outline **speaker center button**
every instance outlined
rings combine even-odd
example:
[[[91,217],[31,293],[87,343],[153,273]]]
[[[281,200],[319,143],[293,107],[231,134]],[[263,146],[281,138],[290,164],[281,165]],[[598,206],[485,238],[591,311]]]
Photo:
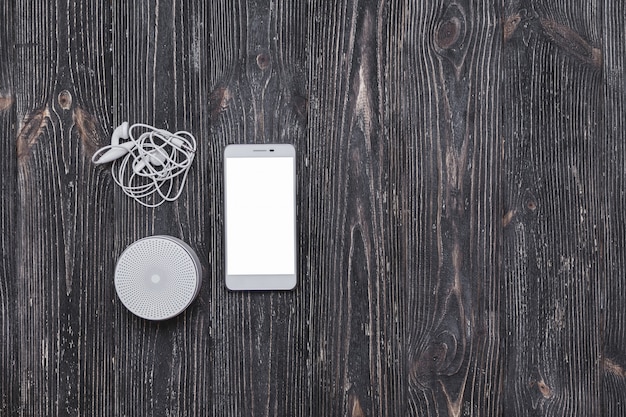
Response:
[[[161,278],[158,274],[155,274],[151,276],[151,281],[156,284],[160,282]]]

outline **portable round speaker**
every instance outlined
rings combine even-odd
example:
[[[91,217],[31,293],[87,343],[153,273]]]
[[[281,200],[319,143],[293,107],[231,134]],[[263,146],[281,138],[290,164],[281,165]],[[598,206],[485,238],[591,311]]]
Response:
[[[202,277],[200,262],[194,251],[185,243],[179,239],[169,236],[160,235],[141,239],[128,246],[118,260],[115,271],[115,286],[117,294],[126,308],[139,317],[150,320],[163,320],[171,318],[179,314],[188,307],[198,294]]]

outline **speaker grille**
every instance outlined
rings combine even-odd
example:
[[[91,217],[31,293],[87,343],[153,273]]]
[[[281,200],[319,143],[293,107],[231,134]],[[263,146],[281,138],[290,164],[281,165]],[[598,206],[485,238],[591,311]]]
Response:
[[[153,236],[136,241],[123,252],[118,261],[115,273],[115,287],[121,301],[130,311],[140,317],[151,320],[164,320],[175,316],[182,312],[194,299],[198,293],[201,281],[201,269],[198,258],[190,247],[180,240],[169,236]]]

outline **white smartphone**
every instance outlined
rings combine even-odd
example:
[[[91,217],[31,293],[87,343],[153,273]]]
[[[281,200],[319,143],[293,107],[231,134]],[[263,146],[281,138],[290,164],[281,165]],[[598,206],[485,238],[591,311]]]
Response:
[[[295,148],[289,144],[239,144],[226,146],[224,153],[225,203],[225,249],[226,287],[231,290],[289,290],[295,287],[297,279],[296,177]]]

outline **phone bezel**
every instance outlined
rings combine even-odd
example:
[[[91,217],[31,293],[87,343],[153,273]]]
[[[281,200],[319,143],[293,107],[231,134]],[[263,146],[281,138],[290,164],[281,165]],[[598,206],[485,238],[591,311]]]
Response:
[[[228,289],[233,291],[250,290],[256,291],[261,290],[290,290],[296,287],[297,281],[298,252],[297,247],[297,207],[296,202],[297,196],[296,151],[294,146],[290,144],[277,144],[232,144],[225,147],[224,152],[223,170],[224,176],[224,222],[223,226],[224,234],[224,258],[225,284]],[[294,274],[282,275],[274,274],[234,275],[228,274],[227,267],[228,248],[227,241],[228,237],[227,222],[228,217],[227,196],[228,191],[227,186],[228,182],[226,160],[230,158],[243,158],[269,158],[292,157],[294,161],[293,168],[293,180],[294,228],[293,246],[294,254]]]

